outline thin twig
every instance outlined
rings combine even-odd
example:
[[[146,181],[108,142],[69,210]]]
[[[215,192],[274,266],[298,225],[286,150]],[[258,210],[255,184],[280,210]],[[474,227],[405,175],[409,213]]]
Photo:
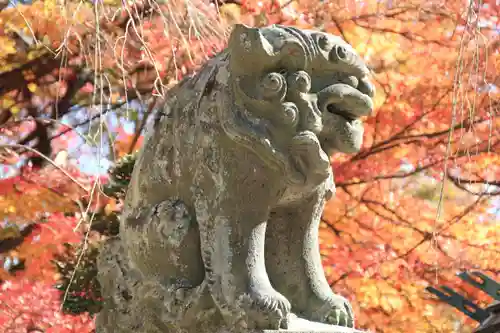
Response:
[[[65,170],[56,164],[53,160],[36,150],[30,147],[25,145],[13,144],[0,144],[0,148],[11,149],[25,149],[36,154],[41,157],[63,173],[64,174],[87,193],[90,190],[87,188],[72,176]]]

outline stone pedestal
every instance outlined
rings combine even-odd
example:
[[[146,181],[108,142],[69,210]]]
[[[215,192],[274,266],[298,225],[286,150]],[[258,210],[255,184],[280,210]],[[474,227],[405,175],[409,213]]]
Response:
[[[289,324],[289,328],[286,330],[267,330],[255,331],[251,333],[272,333],[279,332],[302,333],[312,333],[316,332],[335,333],[363,333],[363,331],[357,330],[352,328],[348,328],[340,326],[321,324],[322,323],[313,322],[300,318],[293,316]]]
[[[296,333],[314,333],[318,332],[325,333],[369,333],[365,331],[361,331],[356,329],[333,325],[329,325],[310,321],[291,315],[288,329],[272,330],[247,330],[243,332],[239,331],[238,333],[277,333],[281,332]],[[230,330],[223,329],[218,332],[210,332],[213,333],[236,333]]]

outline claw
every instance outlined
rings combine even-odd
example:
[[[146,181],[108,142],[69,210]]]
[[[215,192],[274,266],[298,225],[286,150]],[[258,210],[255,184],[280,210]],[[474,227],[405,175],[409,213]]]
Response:
[[[345,307],[347,316],[346,317],[346,326],[349,327],[353,328],[354,326],[354,313],[351,304],[348,302],[347,301],[344,305]]]
[[[339,310],[338,315],[338,325],[343,326],[347,326],[347,316],[348,318],[347,312],[346,312],[343,310]]]
[[[306,314],[306,318],[313,321],[318,321],[327,324],[348,327],[354,327],[354,318],[352,309],[349,302],[345,298],[332,293],[330,297],[317,301],[314,308],[310,308],[310,315]]]
[[[245,296],[250,297],[252,306],[246,309],[250,327],[258,329],[271,329],[278,330],[281,328],[286,328],[288,325],[287,318],[291,309],[291,305],[287,299],[284,296],[273,290],[260,290]]]

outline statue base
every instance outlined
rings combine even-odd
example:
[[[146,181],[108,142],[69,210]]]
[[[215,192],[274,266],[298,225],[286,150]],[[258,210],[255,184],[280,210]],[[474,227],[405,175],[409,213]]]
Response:
[[[309,321],[305,319],[300,318],[294,315],[293,314],[289,321],[289,328],[285,330],[286,329],[276,330],[255,330],[248,332],[255,333],[272,333],[276,332],[305,333],[323,332],[328,333],[367,333],[357,329],[325,324]]]
[[[96,318],[96,333],[273,333],[277,332],[304,333],[322,332],[327,333],[367,333],[356,329],[310,321],[291,313],[288,317],[288,329],[258,329],[238,327],[227,327],[209,292],[204,283],[181,296],[176,292],[169,291],[156,281],[151,280],[139,275],[135,269],[131,269],[128,258],[118,236],[107,241],[101,250],[98,260],[99,278],[105,300],[103,308]]]
[[[349,328],[341,326],[329,325],[316,322],[309,321],[298,317],[293,314],[289,320],[289,329],[271,330],[260,330],[256,329],[250,330],[245,331],[244,333],[274,333],[278,332],[301,333],[314,333],[318,332],[327,333],[368,333],[365,331],[361,331],[353,328]],[[219,333],[235,333],[226,329],[222,329]]]

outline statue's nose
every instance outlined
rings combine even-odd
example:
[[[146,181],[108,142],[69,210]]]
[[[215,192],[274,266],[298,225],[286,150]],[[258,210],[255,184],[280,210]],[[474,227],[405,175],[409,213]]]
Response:
[[[364,77],[359,80],[359,82],[357,88],[359,91],[367,95],[372,98],[375,94],[375,87],[373,83],[371,82],[367,76]]]
[[[317,93],[317,103],[318,109],[322,112],[336,113],[354,119],[362,116],[366,116],[370,115],[373,109],[373,101],[366,93],[347,84],[335,84],[325,88]]]

